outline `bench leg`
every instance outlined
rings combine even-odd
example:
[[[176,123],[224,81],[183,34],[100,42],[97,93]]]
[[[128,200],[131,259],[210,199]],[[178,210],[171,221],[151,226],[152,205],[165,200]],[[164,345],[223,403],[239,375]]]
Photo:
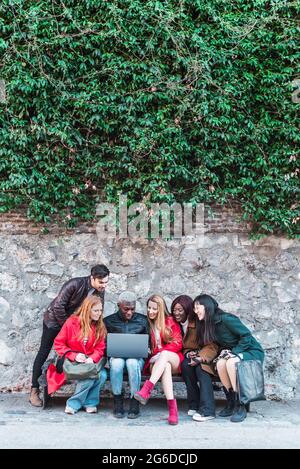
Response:
[[[45,409],[50,406],[49,405],[51,398],[48,393],[48,389],[47,386],[44,386],[43,389],[43,409]]]
[[[245,405],[246,411],[249,412],[250,412],[250,403],[249,403]]]

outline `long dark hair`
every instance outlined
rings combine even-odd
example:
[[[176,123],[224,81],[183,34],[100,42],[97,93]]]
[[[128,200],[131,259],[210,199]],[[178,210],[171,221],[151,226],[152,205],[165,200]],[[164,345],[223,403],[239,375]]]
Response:
[[[215,326],[214,319],[215,315],[223,312],[218,306],[218,304],[215,299],[210,296],[205,294],[201,294],[196,297],[193,302],[193,310],[190,316],[189,315],[189,320],[196,322],[196,333],[197,341],[201,347],[203,346],[215,341],[216,341]],[[205,310],[205,316],[204,320],[200,321],[198,317],[194,311],[194,307],[196,303],[204,306]]]
[[[187,295],[181,295],[174,299],[173,303],[172,301],[171,309],[171,313],[173,316],[173,312],[176,304],[180,304],[184,310],[188,318],[193,312],[193,301],[191,297]]]

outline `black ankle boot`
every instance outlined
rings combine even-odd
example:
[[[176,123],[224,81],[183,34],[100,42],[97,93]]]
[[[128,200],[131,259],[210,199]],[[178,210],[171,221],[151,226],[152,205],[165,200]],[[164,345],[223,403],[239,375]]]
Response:
[[[234,410],[235,404],[235,394],[232,388],[231,387],[228,391],[225,386],[224,388],[223,386],[223,390],[225,394],[227,401],[226,407],[219,412],[218,416],[221,417],[228,417],[232,415]]]
[[[233,413],[230,419],[231,422],[241,422],[247,417],[247,413],[245,405],[239,401],[239,398],[238,393],[235,392],[235,405]]]
[[[127,417],[130,419],[134,419],[138,417],[140,414],[140,405],[138,401],[137,401],[134,397],[130,399],[130,405],[128,415]]]
[[[114,395],[114,416],[117,418],[123,418],[125,414],[124,412],[123,403],[123,394],[119,394],[121,395]]]

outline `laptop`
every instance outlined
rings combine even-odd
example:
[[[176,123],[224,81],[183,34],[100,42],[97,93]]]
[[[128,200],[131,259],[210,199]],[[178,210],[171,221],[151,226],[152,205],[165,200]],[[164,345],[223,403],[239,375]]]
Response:
[[[117,358],[144,358],[148,357],[149,335],[147,334],[135,334],[113,333],[108,333],[107,338],[107,356]]]

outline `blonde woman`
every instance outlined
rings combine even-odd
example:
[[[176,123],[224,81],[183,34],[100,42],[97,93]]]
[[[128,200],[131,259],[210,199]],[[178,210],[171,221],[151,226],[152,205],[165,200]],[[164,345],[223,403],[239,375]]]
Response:
[[[177,403],[174,397],[173,389],[172,374],[176,374],[180,373],[180,364],[184,358],[182,352],[182,337],[180,327],[173,317],[169,315],[165,302],[159,295],[152,295],[147,302],[147,314],[150,327],[151,347],[151,354],[145,364],[144,373],[151,373],[150,378],[144,384],[142,388],[139,392],[135,393],[134,397],[142,404],[146,404],[157,381],[161,378],[162,386],[167,400],[169,411],[168,423],[175,426],[178,422],[178,416]]]
[[[54,340],[54,347],[60,358],[67,352],[66,356],[69,360],[81,363],[98,363],[104,355],[105,347],[106,329],[103,320],[103,305],[100,298],[92,295],[87,297],[75,313],[67,319],[59,333]],[[78,380],[74,394],[67,400],[65,412],[69,414],[74,414],[84,407],[87,413],[96,413],[99,402],[99,393],[107,378],[107,372],[102,368],[97,379]],[[48,369],[47,373],[48,389],[49,395],[55,391],[65,383],[64,373],[56,373]]]

